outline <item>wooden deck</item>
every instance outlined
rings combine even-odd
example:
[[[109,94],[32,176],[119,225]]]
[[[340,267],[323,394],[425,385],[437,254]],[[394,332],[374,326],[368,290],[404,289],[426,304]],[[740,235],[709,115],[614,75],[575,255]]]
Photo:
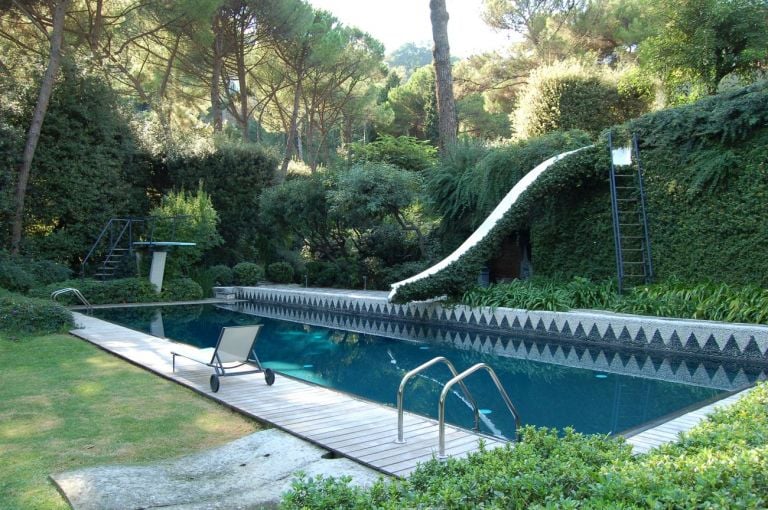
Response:
[[[172,371],[170,351],[191,352],[194,348],[155,337],[81,314],[75,314],[76,323],[83,327],[72,333],[122,358],[192,389],[240,412],[271,424],[292,434],[387,474],[404,477],[411,473],[418,463],[427,461],[437,454],[438,440],[437,421],[405,412],[404,427],[405,444],[394,443],[397,433],[397,413],[395,409],[279,375],[273,386],[266,386],[262,373],[222,379],[219,393],[211,393],[208,380],[212,369],[178,357],[176,371]],[[507,443],[461,429],[446,425],[446,453],[451,456],[461,457],[478,448],[478,441],[482,436],[487,448],[494,448]]]

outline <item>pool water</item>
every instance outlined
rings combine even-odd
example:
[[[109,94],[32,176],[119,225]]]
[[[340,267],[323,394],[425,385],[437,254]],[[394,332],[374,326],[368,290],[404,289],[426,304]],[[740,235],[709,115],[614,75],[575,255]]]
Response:
[[[446,356],[460,372],[478,362],[487,363],[493,368],[520,414],[524,424],[559,428],[571,427],[582,433],[618,433],[644,424],[694,404],[727,394],[721,390],[678,383],[575,368],[460,349],[447,344],[411,342],[254,316],[218,308],[212,305],[96,309],[94,316],[125,326],[199,347],[213,347],[223,326],[263,324],[255,349],[263,365],[284,374],[395,407],[398,385],[406,372],[437,356]],[[488,375],[481,370],[464,381],[481,409],[481,432],[497,436],[514,438],[514,422]],[[405,392],[405,410],[437,418],[439,396],[444,384],[452,376],[446,366],[437,364],[411,379]],[[446,421],[470,429],[474,420],[471,408],[461,394],[457,385],[446,401]]]

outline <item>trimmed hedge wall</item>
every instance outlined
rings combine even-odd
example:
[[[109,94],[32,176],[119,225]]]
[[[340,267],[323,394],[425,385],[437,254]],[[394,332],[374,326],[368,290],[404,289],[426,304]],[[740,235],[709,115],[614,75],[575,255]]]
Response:
[[[649,114],[616,129],[620,133],[636,132],[639,137],[647,194],[651,238],[656,274],[659,279],[675,278],[695,282],[706,280],[735,284],[768,285],[768,257],[764,257],[768,236],[768,85],[764,82],[735,92],[708,98],[692,105]],[[609,156],[607,146],[603,143],[573,155],[553,165],[527,190],[487,237],[458,261],[433,277],[400,287],[395,299],[404,302],[444,295],[457,297],[473,286],[482,265],[494,256],[504,237],[519,229],[530,228],[534,270],[537,275],[565,278],[579,276],[601,279],[615,275],[608,180]]]

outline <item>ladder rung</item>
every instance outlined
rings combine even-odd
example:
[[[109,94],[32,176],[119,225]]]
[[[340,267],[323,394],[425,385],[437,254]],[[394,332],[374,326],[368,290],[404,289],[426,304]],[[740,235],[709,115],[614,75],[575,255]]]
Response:
[[[623,265],[643,265],[646,263],[644,262],[637,262],[625,261],[624,260]]]

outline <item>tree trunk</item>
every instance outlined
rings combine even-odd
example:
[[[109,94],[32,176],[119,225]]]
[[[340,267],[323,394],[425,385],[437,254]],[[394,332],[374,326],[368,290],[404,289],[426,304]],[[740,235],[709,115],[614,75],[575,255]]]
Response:
[[[221,16],[218,11],[213,20],[212,26],[214,37],[212,48],[212,59],[213,57],[210,95],[211,99],[211,107],[214,133],[222,131],[223,125],[223,117],[220,92],[221,76],[223,65],[223,32]]]
[[[297,125],[300,103],[302,86],[302,72],[300,68],[297,73],[297,80],[294,97],[293,106],[286,144],[285,154],[281,165],[279,174],[277,178],[278,183],[282,182],[285,178],[287,174],[287,170],[292,156],[296,138]]]
[[[245,62],[245,55],[239,51],[237,57],[237,68],[239,88],[240,112],[239,120],[242,134],[242,138],[244,142],[249,142],[249,121],[249,112],[247,86],[247,74]]]
[[[457,139],[457,121],[453,89],[452,75],[447,25],[449,17],[446,7],[445,0],[430,0],[430,9],[432,30],[434,43],[433,58],[436,80],[436,91],[438,107],[439,127],[439,144],[441,152],[455,144]]]
[[[14,255],[19,253],[23,227],[25,197],[31,171],[31,167],[42,126],[52,93],[61,58],[65,16],[70,0],[60,0],[56,5],[53,17],[53,26],[51,36],[51,46],[48,65],[42,81],[27,137],[21,164],[19,168],[15,199],[15,212],[12,224],[11,251]]]

